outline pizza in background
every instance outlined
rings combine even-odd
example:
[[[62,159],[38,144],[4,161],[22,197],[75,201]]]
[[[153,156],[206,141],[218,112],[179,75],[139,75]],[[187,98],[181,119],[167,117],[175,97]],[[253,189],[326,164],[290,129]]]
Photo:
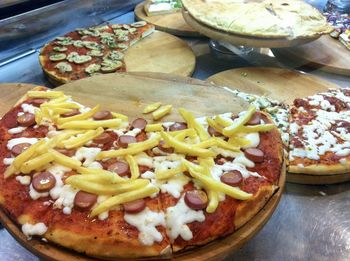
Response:
[[[182,10],[182,4],[181,0],[146,0],[145,2],[144,9],[147,16],[151,16],[169,14],[178,12]]]
[[[349,173],[350,167],[350,89],[334,89],[308,97],[295,99],[291,109],[290,132],[290,137],[289,164],[288,171],[292,173],[303,173],[317,175],[323,175]]]
[[[324,13],[324,14],[327,18],[328,23],[333,26],[334,30],[330,33],[330,36],[334,38],[339,40],[346,48],[350,50],[350,16],[349,14],[329,13]]]
[[[327,22],[325,17],[315,8],[303,1],[295,0],[276,0],[254,1],[241,1],[229,0],[225,1],[211,0],[182,0],[184,7],[194,19],[202,23],[207,26],[229,33],[256,37],[271,38],[285,38],[289,39],[304,38],[312,38],[322,34],[328,33],[333,29]]]
[[[58,37],[53,41],[45,45],[41,50],[39,58],[41,66],[47,76],[56,84],[61,84],[91,76],[105,73],[122,72],[126,71],[124,60],[124,54],[127,49],[149,35],[154,32],[154,26],[143,21],[139,21],[131,24],[117,24],[97,26],[85,29],[79,28],[61,37]]]
[[[0,175],[0,205],[21,227],[26,237],[38,236],[64,247],[93,256],[108,258],[125,257],[132,258],[150,256],[169,256],[174,252],[202,245],[234,232],[256,215],[278,188],[280,175],[283,170],[283,148],[280,135],[269,117],[252,106],[248,110],[237,115],[228,113],[207,117],[195,118],[193,114],[182,108],[178,110],[184,121],[178,122],[161,122],[149,123],[143,118],[128,119],[125,115],[101,109],[100,105],[90,108],[76,102],[70,97],[59,91],[51,91],[38,87],[21,99],[0,121],[1,148]],[[155,115],[160,115],[159,106],[153,106]]]

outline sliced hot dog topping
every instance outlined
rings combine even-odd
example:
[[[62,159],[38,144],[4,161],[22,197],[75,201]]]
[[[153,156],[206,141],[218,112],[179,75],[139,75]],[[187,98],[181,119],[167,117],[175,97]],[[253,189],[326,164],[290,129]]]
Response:
[[[147,124],[147,121],[145,119],[141,118],[139,118],[135,119],[131,124],[132,129],[133,128],[137,128],[143,130],[144,130]]]
[[[56,184],[56,180],[55,178],[50,172],[46,171],[45,172],[41,172],[33,176],[32,185],[35,190],[39,192],[47,192],[51,190],[55,185]]]
[[[69,112],[61,115],[61,117],[70,117],[80,114],[80,111],[76,108],[73,109]]]
[[[228,185],[233,186],[238,186],[242,183],[243,179],[241,172],[237,170],[232,170],[232,171],[225,173],[221,176],[221,182],[222,182]]]
[[[123,204],[123,205],[125,212],[133,214],[133,213],[137,213],[140,212],[145,209],[146,205],[145,200],[143,199],[139,199],[134,201],[133,201]]]
[[[75,150],[73,149],[66,149],[62,148],[58,148],[55,150],[62,154],[67,155],[65,156],[71,157],[75,155]]]
[[[261,113],[255,112],[251,118],[247,123],[247,125],[256,125],[260,124],[261,117],[260,114]]]
[[[21,144],[16,144],[18,145],[13,146],[11,151],[14,156],[18,156],[20,154],[32,145],[29,143],[19,143]]]
[[[30,103],[35,106],[38,107],[42,104],[48,101],[48,99],[40,98],[35,98],[37,99],[32,99]]]
[[[97,201],[97,195],[82,191],[77,192],[74,199],[74,206],[79,209],[83,210],[90,209]]]
[[[96,112],[93,116],[93,119],[96,120],[103,120],[112,119],[113,117],[110,111],[105,110],[103,111]]]
[[[127,163],[121,161],[117,161],[109,166],[108,169],[109,171],[117,173],[120,176],[126,176],[130,175],[130,171],[129,166]]]
[[[106,132],[103,133],[97,137],[93,139],[93,143],[94,142],[98,144],[105,144],[111,141],[112,139],[110,135],[111,134],[109,134]]]
[[[31,113],[27,113],[27,112],[17,117],[17,122],[22,126],[27,127],[31,126],[35,124],[35,115]]]
[[[192,209],[197,210],[201,210],[206,208],[208,203],[208,199],[207,195],[204,191],[200,190],[193,190],[191,191],[187,191],[184,198],[186,205]]]
[[[220,133],[213,128],[214,127],[208,126],[208,133],[212,136],[217,136],[215,137],[222,136],[221,133]]]
[[[187,124],[183,122],[176,122],[169,127],[169,131],[175,131],[187,129]]]
[[[128,146],[128,144],[132,143],[136,143],[137,141],[135,137],[130,135],[121,135],[118,140],[118,145],[123,148],[127,148]]]
[[[264,158],[264,153],[260,149],[254,148],[249,148],[244,151],[245,156],[250,160],[256,163],[260,163],[263,162]]]
[[[165,145],[165,142],[164,141],[160,141],[158,145],[158,148],[162,151],[168,153],[174,153],[174,148],[171,147],[167,148],[163,145]]]

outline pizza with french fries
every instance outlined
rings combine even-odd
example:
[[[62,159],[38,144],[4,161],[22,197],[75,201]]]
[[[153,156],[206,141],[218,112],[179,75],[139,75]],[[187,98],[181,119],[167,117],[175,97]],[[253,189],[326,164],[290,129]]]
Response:
[[[127,49],[154,32],[154,26],[143,21],[139,21],[131,24],[116,24],[97,26],[89,28],[79,28],[74,31],[59,37],[44,46],[41,50],[39,60],[42,68],[44,72],[55,85],[61,84],[99,74],[118,72],[125,72],[126,68],[124,60],[124,54]]]
[[[117,112],[103,110],[100,105],[90,108],[78,103],[62,92],[49,90],[43,87],[37,87],[25,95],[0,121],[1,148],[0,175],[0,206],[20,226],[22,231],[28,238],[37,237],[90,256],[106,258],[169,257],[176,252],[203,245],[216,239],[235,232],[258,213],[278,188],[279,179],[284,167],[282,143],[280,133],[265,112],[257,112],[254,105],[239,114],[227,113],[196,118],[193,113],[181,107],[175,112],[171,105],[163,105],[159,102],[147,106],[143,113],[152,113],[154,121],[149,123],[142,117],[131,119]],[[179,113],[183,120],[178,122],[161,122],[162,117],[169,113]]]

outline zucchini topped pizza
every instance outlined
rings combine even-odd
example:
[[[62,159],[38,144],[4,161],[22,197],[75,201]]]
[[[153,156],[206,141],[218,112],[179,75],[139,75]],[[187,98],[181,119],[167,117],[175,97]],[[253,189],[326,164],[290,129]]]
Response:
[[[98,26],[85,29],[79,28],[63,36],[58,37],[53,41],[45,45],[40,52],[39,60],[42,68],[45,73],[54,84],[61,84],[102,73],[125,72],[124,54],[127,49],[154,32],[154,26],[143,21],[139,21],[131,24],[115,24]]]
[[[202,245],[234,232],[255,216],[278,188],[278,184],[283,168],[283,147],[280,135],[272,121],[265,113],[256,111],[254,105],[239,114],[228,113],[198,118],[184,108],[178,110],[182,118],[180,122],[148,122],[143,118],[130,119],[126,116],[112,111],[103,110],[100,105],[90,108],[78,103],[60,91],[52,91],[37,87],[25,95],[0,121],[1,148],[0,175],[0,205],[20,227],[29,240],[33,236],[44,238],[48,241],[91,256],[107,258],[126,257],[130,258],[154,256],[169,256],[175,252]],[[157,119],[170,111],[170,107],[158,108],[160,104],[146,107],[145,113],[152,112]]]

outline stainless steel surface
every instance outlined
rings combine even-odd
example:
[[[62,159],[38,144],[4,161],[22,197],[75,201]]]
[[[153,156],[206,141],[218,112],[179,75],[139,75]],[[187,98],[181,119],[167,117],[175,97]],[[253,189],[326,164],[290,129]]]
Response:
[[[240,250],[228,256],[225,260],[337,260],[341,261],[350,260],[350,182],[344,184],[321,186],[300,185],[287,183],[283,197],[277,209],[265,227],[250,241]],[[197,65],[193,77],[200,79],[205,79],[214,74],[228,69],[256,65],[262,66],[271,63],[275,66],[293,68],[293,65],[288,65],[288,61],[275,61],[269,49],[256,49],[252,52],[235,55],[230,55],[230,59],[223,59],[222,53],[217,53],[209,47],[207,40],[186,38],[187,43],[192,47],[197,58]],[[38,62],[38,49],[41,45],[35,45],[30,54],[30,50],[23,50],[29,53],[25,56],[0,66],[0,82],[23,82],[39,84],[50,86],[43,74]],[[7,261],[33,261],[38,259],[17,243],[8,233],[5,229],[0,229],[0,261]],[[349,77],[333,75],[316,70],[308,69],[308,72],[338,84],[343,87],[349,87]],[[114,19],[108,19],[108,22],[125,23],[132,22],[134,18],[133,13],[130,12]],[[321,9],[327,1],[309,1]],[[49,32],[50,38],[63,33],[62,29],[60,32]]]

